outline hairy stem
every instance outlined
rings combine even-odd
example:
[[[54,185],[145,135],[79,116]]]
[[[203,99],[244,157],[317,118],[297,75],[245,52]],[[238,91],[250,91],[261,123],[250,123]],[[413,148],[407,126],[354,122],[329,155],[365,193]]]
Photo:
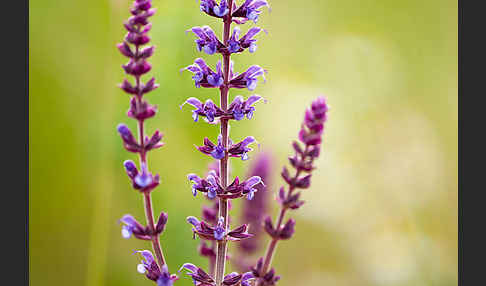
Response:
[[[224,277],[227,251],[227,241],[224,239],[217,242],[216,262],[215,269],[215,278],[216,286],[221,286]],[[230,53],[223,53],[223,77],[224,81],[223,85],[220,89],[220,107],[223,111],[227,111],[228,105],[229,82],[230,68]],[[220,171],[221,185],[223,189],[226,189],[228,185],[228,161],[229,157],[226,151],[225,156],[220,161]],[[233,0],[229,0],[229,14],[224,18],[223,37],[223,41],[226,46],[229,38],[232,19],[231,15],[233,6]],[[225,232],[227,232],[229,226],[228,213],[228,199],[219,198],[219,217],[224,217]],[[229,126],[227,118],[221,118],[221,126],[220,130],[222,137],[224,149],[227,150],[228,148]]]

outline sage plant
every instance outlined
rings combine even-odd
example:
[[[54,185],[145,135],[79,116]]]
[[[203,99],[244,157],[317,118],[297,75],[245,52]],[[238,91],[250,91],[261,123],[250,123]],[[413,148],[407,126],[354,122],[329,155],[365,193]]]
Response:
[[[122,237],[127,238],[134,237],[141,240],[146,240],[151,242],[155,258],[150,250],[135,251],[142,255],[142,260],[137,269],[140,273],[144,273],[148,279],[155,281],[158,286],[171,286],[178,277],[169,273],[163,251],[158,238],[164,230],[168,217],[166,213],[161,212],[156,224],[154,218],[151,199],[151,192],[159,185],[160,179],[159,175],[154,175],[150,172],[147,159],[148,152],[163,146],[161,140],[163,136],[158,129],[150,138],[145,133],[145,121],[156,114],[156,107],[150,104],[145,100],[144,95],[150,92],[158,87],[153,77],[144,83],[141,77],[151,70],[151,66],[147,61],[154,52],[154,46],[147,46],[151,39],[147,34],[152,27],[148,20],[156,12],[151,6],[151,0],[135,0],[130,11],[132,15],[124,24],[127,33],[122,43],[117,45],[120,52],[129,59],[128,63],[122,66],[126,74],[134,77],[134,82],[125,79],[119,87],[131,97],[127,116],[137,121],[138,131],[138,140],[126,124],[119,124],[117,129],[123,141],[123,145],[127,151],[137,153],[139,157],[139,169],[131,159],[124,162],[124,167],[134,189],[140,192],[143,198],[146,217],[146,225],[142,224],[129,214],[123,216],[119,221],[123,224],[122,231]]]
[[[232,23],[241,24],[251,20],[256,23],[261,12],[260,8],[269,4],[264,0],[247,0],[238,6],[234,0],[222,0],[218,3],[214,0],[200,0],[200,10],[210,16],[221,19],[223,23],[223,33],[221,41],[209,26],[195,27],[190,29],[196,36],[196,46],[198,50],[210,55],[221,54],[223,62],[219,61],[214,69],[210,68],[202,58],[197,58],[193,64],[183,69],[193,73],[192,78],[197,88],[219,88],[219,107],[210,98],[204,102],[194,97],[187,99],[185,103],[194,106],[193,115],[194,121],[198,121],[199,117],[203,117],[208,123],[220,123],[220,131],[216,143],[205,137],[202,147],[198,147],[199,151],[219,161],[219,174],[212,172],[204,179],[194,174],[189,174],[188,179],[193,182],[192,191],[194,196],[199,192],[204,193],[209,199],[218,198],[218,219],[216,225],[211,225],[192,216],[188,217],[187,221],[193,225],[193,232],[202,239],[216,242],[216,251],[215,272],[212,277],[199,267],[189,263],[184,264],[182,268],[186,269],[196,285],[240,285],[247,286],[254,277],[250,271],[240,275],[235,272],[225,275],[227,252],[227,242],[232,241],[238,241],[251,237],[248,233],[248,224],[243,225],[231,230],[229,224],[229,200],[244,197],[251,200],[257,190],[254,186],[262,182],[261,177],[255,176],[241,182],[237,176],[230,184],[228,166],[230,157],[236,157],[246,161],[249,157],[247,153],[253,149],[248,146],[256,141],[251,135],[236,144],[229,137],[229,122],[252,118],[255,108],[253,104],[262,98],[256,94],[245,100],[242,96],[236,96],[229,105],[229,90],[246,88],[252,92],[256,87],[259,75],[264,77],[265,70],[257,65],[250,66],[247,70],[239,74],[234,73],[230,55],[248,51],[252,53],[256,51],[257,46],[254,37],[263,29],[256,27],[251,28],[244,36],[240,37],[240,28],[235,26],[231,32]]]

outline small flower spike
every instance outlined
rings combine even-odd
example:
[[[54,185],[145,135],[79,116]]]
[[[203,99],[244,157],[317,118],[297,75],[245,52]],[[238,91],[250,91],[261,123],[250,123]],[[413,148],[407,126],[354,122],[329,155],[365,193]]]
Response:
[[[201,57],[195,60],[194,64],[182,69],[181,71],[186,70],[190,71],[194,74],[192,78],[194,81],[197,88],[201,87],[210,88],[215,88],[220,87],[223,83],[223,77],[221,67],[221,61],[218,61],[216,68],[216,72],[209,68],[205,62]]]
[[[196,26],[187,31],[191,31],[198,37],[195,41],[197,46],[198,51],[203,51],[208,54],[211,55],[217,52],[221,53],[225,50],[225,46],[220,41],[217,37],[214,32],[209,26],[205,26],[201,27]]]
[[[269,7],[269,5],[267,1],[263,0],[246,0],[243,4],[236,9],[232,14],[233,17],[238,18],[243,18],[238,21],[238,23],[243,23],[249,20],[253,21],[256,23],[258,20],[259,15],[262,11],[258,10],[261,7]]]
[[[257,285],[261,286],[268,285],[274,285],[279,278],[275,274],[273,269],[268,271],[274,252],[276,243],[280,240],[286,240],[291,238],[295,232],[295,220],[291,218],[283,225],[282,224],[285,213],[289,210],[293,210],[297,209],[303,205],[304,201],[300,200],[300,194],[299,189],[306,189],[310,187],[311,181],[311,173],[314,169],[313,163],[320,153],[320,146],[324,129],[324,124],[327,119],[328,105],[323,97],[319,97],[311,103],[311,107],[306,110],[303,124],[299,133],[299,140],[305,145],[302,148],[299,142],[293,142],[292,146],[295,152],[294,156],[289,158],[289,162],[295,170],[295,175],[292,176],[287,168],[283,167],[281,174],[288,186],[286,191],[285,187],[281,187],[277,196],[277,200],[281,205],[281,207],[278,221],[274,224],[268,215],[264,220],[264,229],[272,239],[264,259],[259,260],[253,271],[258,280]]]
[[[249,30],[241,39],[239,39],[240,31],[240,27],[234,27],[232,35],[228,41],[228,45],[227,49],[229,53],[237,53],[242,52],[246,49],[249,49],[249,52],[252,53],[256,51],[257,47],[256,43],[257,39],[253,39],[262,29],[258,27],[254,27]]]
[[[265,79],[264,75],[267,71],[257,65],[252,65],[254,66],[249,67],[246,71],[234,77],[230,80],[230,87],[235,88],[246,88],[251,91],[252,91],[256,88],[257,84],[257,78],[258,76],[262,76],[265,83]]]
[[[199,221],[198,219],[193,216],[190,216],[186,219],[189,224],[193,225],[193,234],[198,236],[202,239],[213,241],[219,241],[224,240],[237,241],[251,237],[252,235],[248,233],[248,225],[245,224],[235,229],[225,233],[224,226],[224,220],[220,217],[217,224],[213,227],[203,221]]]

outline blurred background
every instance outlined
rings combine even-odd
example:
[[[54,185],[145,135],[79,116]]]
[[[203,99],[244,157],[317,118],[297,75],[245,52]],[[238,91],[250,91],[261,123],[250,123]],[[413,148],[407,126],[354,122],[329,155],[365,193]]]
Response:
[[[236,71],[242,71],[254,63],[268,69],[267,83],[258,85],[256,92],[268,100],[267,104],[259,103],[253,119],[232,124],[232,138],[239,139],[253,134],[262,146],[250,155],[256,158],[259,152],[269,152],[272,159],[271,198],[282,182],[278,174],[291,150],[290,142],[296,137],[305,109],[315,97],[324,93],[331,107],[325,133],[322,156],[318,160],[312,186],[302,194],[307,203],[298,211],[290,213],[297,221],[295,238],[279,245],[274,264],[282,279],[278,285],[388,285],[457,285],[457,59],[457,2],[448,0],[408,1],[367,0],[328,0],[294,1],[270,1],[271,13],[265,9],[258,24],[269,32],[257,36],[259,48],[255,54],[245,53],[233,56]],[[142,197],[131,188],[122,166],[123,160],[136,158],[124,150],[115,128],[120,121],[135,129],[135,122],[125,116],[129,98],[116,86],[125,77],[120,65],[127,61],[114,46],[124,37],[123,21],[128,18],[131,1],[121,0],[30,1],[30,63],[29,67],[30,179],[30,278],[32,286],[57,285],[154,285],[135,271],[140,258],[132,254],[135,249],[150,249],[150,243],[121,237],[118,219],[127,212],[143,219]],[[204,174],[210,159],[194,150],[193,144],[200,144],[204,136],[216,138],[218,127],[192,121],[189,106],[180,111],[179,106],[188,96],[217,100],[217,90],[195,88],[189,73],[180,74],[179,69],[192,63],[197,56],[215,64],[218,57],[196,52],[193,35],[183,33],[191,27],[208,24],[220,35],[221,21],[202,14],[196,0],[173,1],[153,0],[158,13],[153,17],[152,42],[157,48],[152,60],[153,74],[162,87],[148,95],[149,102],[159,105],[158,115],[146,123],[151,133],[158,127],[165,135],[165,147],[149,154],[151,169],[161,175],[162,185],[152,193],[155,211],[169,212],[169,222],[161,241],[172,272],[187,261],[206,267],[207,261],[197,255],[197,245],[185,220],[188,215],[198,215],[206,200],[192,197],[186,173]],[[233,174],[246,174],[249,163],[233,160]],[[176,285],[192,285],[191,280],[182,274]],[[251,95],[248,90],[237,90],[230,95]],[[240,206],[235,202],[233,214],[240,214]],[[241,27],[244,32],[254,23]],[[273,202],[272,216],[277,211]]]

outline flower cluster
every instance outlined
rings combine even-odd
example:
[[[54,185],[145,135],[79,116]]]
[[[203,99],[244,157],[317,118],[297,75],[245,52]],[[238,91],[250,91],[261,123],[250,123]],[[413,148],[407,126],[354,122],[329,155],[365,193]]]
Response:
[[[130,11],[132,15],[124,25],[127,32],[122,43],[117,46],[122,55],[129,59],[128,63],[122,66],[126,74],[134,78],[134,84],[125,78],[119,87],[131,97],[127,115],[137,121],[139,132],[138,140],[127,125],[119,123],[117,130],[123,142],[123,146],[127,151],[137,153],[140,159],[140,168],[131,160],[125,161],[123,165],[134,189],[138,190],[144,195],[145,211],[147,215],[147,222],[145,226],[129,214],[123,216],[120,220],[122,227],[122,236],[127,239],[133,236],[138,239],[151,242],[156,259],[149,250],[137,251],[144,258],[137,268],[140,273],[144,273],[148,279],[156,282],[158,286],[171,286],[178,276],[170,274],[159,241],[159,237],[164,230],[168,217],[166,213],[161,212],[156,224],[154,220],[151,199],[151,192],[160,184],[160,178],[158,174],[154,175],[150,172],[147,163],[147,152],[163,146],[162,140],[163,134],[157,129],[150,138],[144,132],[144,123],[148,119],[156,115],[157,108],[146,101],[143,96],[159,86],[153,77],[144,83],[141,77],[151,70],[151,65],[147,60],[151,57],[155,49],[154,46],[144,46],[150,42],[148,33],[152,27],[148,20],[155,13],[150,0],[135,0]]]
[[[214,171],[210,171],[206,179],[201,178],[195,174],[190,174],[187,176],[189,181],[193,182],[192,188],[192,192],[193,196],[196,196],[198,191],[206,194],[209,199],[212,199],[216,197],[228,199],[232,199],[241,197],[246,195],[248,200],[252,200],[257,189],[255,186],[260,184],[264,185],[260,176],[253,176],[244,181],[240,183],[239,178],[235,177],[233,181],[227,188],[223,188],[220,183],[220,179],[218,175]]]
[[[220,88],[223,84],[223,73],[221,65],[221,61],[218,61],[216,65],[216,71],[210,68],[202,58],[198,58],[193,62],[195,63],[180,70],[182,71],[187,70],[193,73],[192,79],[193,79],[197,88],[203,87],[206,88]],[[240,74],[234,74],[232,64],[229,70],[229,87],[241,89],[246,88],[252,92],[257,86],[258,77],[261,76],[265,82],[265,76],[266,70],[257,65],[250,66],[246,71]]]
[[[268,2],[264,0],[245,0],[245,2],[238,7],[234,6],[232,10],[231,16],[235,23],[242,24],[249,20],[253,21],[256,23],[261,12],[262,11],[257,9],[265,6],[268,7]],[[219,4],[214,0],[201,0],[200,9],[207,14],[214,17],[222,18],[229,14],[229,5],[227,0],[220,0]],[[231,0],[230,3],[234,3]]]
[[[211,226],[204,221],[200,221],[196,218],[192,216],[187,217],[187,222],[194,226],[192,229],[195,236],[197,234],[201,238],[207,240],[219,240],[217,241],[226,240],[237,241],[251,237],[252,235],[247,232],[248,228],[247,224],[242,225],[238,227],[233,230],[226,232],[224,225],[224,218],[222,217],[219,218],[217,223],[215,226]]]
[[[199,151],[214,158],[215,159],[220,160],[226,156],[233,157],[238,157],[244,161],[250,159],[247,153],[254,149],[247,146],[256,141],[253,136],[249,136],[237,143],[233,144],[230,139],[229,143],[230,147],[226,150],[224,146],[223,147],[222,135],[219,135],[217,144],[214,143],[206,137],[204,141],[202,146],[195,146]]]
[[[193,283],[197,286],[215,286],[215,280],[207,273],[203,269],[198,267],[193,264],[189,263],[185,263],[179,271],[183,270],[183,269],[187,270],[187,274],[193,279]],[[243,274],[240,274],[236,272],[233,272],[225,276],[222,283],[226,286],[235,286],[239,285],[244,286],[252,286],[251,282],[255,279],[252,272],[247,272]]]
[[[233,119],[238,121],[243,119],[245,116],[249,119],[251,119],[256,108],[252,105],[259,101],[263,97],[256,95],[252,95],[246,100],[241,96],[236,96],[233,101],[229,106],[227,111],[224,111],[219,107],[210,99],[206,100],[204,104],[198,99],[194,97],[189,98],[180,106],[181,108],[186,104],[192,105],[195,109],[193,111],[193,118],[196,123],[200,116],[205,117],[206,122],[214,123],[216,118],[225,117],[228,119]]]

